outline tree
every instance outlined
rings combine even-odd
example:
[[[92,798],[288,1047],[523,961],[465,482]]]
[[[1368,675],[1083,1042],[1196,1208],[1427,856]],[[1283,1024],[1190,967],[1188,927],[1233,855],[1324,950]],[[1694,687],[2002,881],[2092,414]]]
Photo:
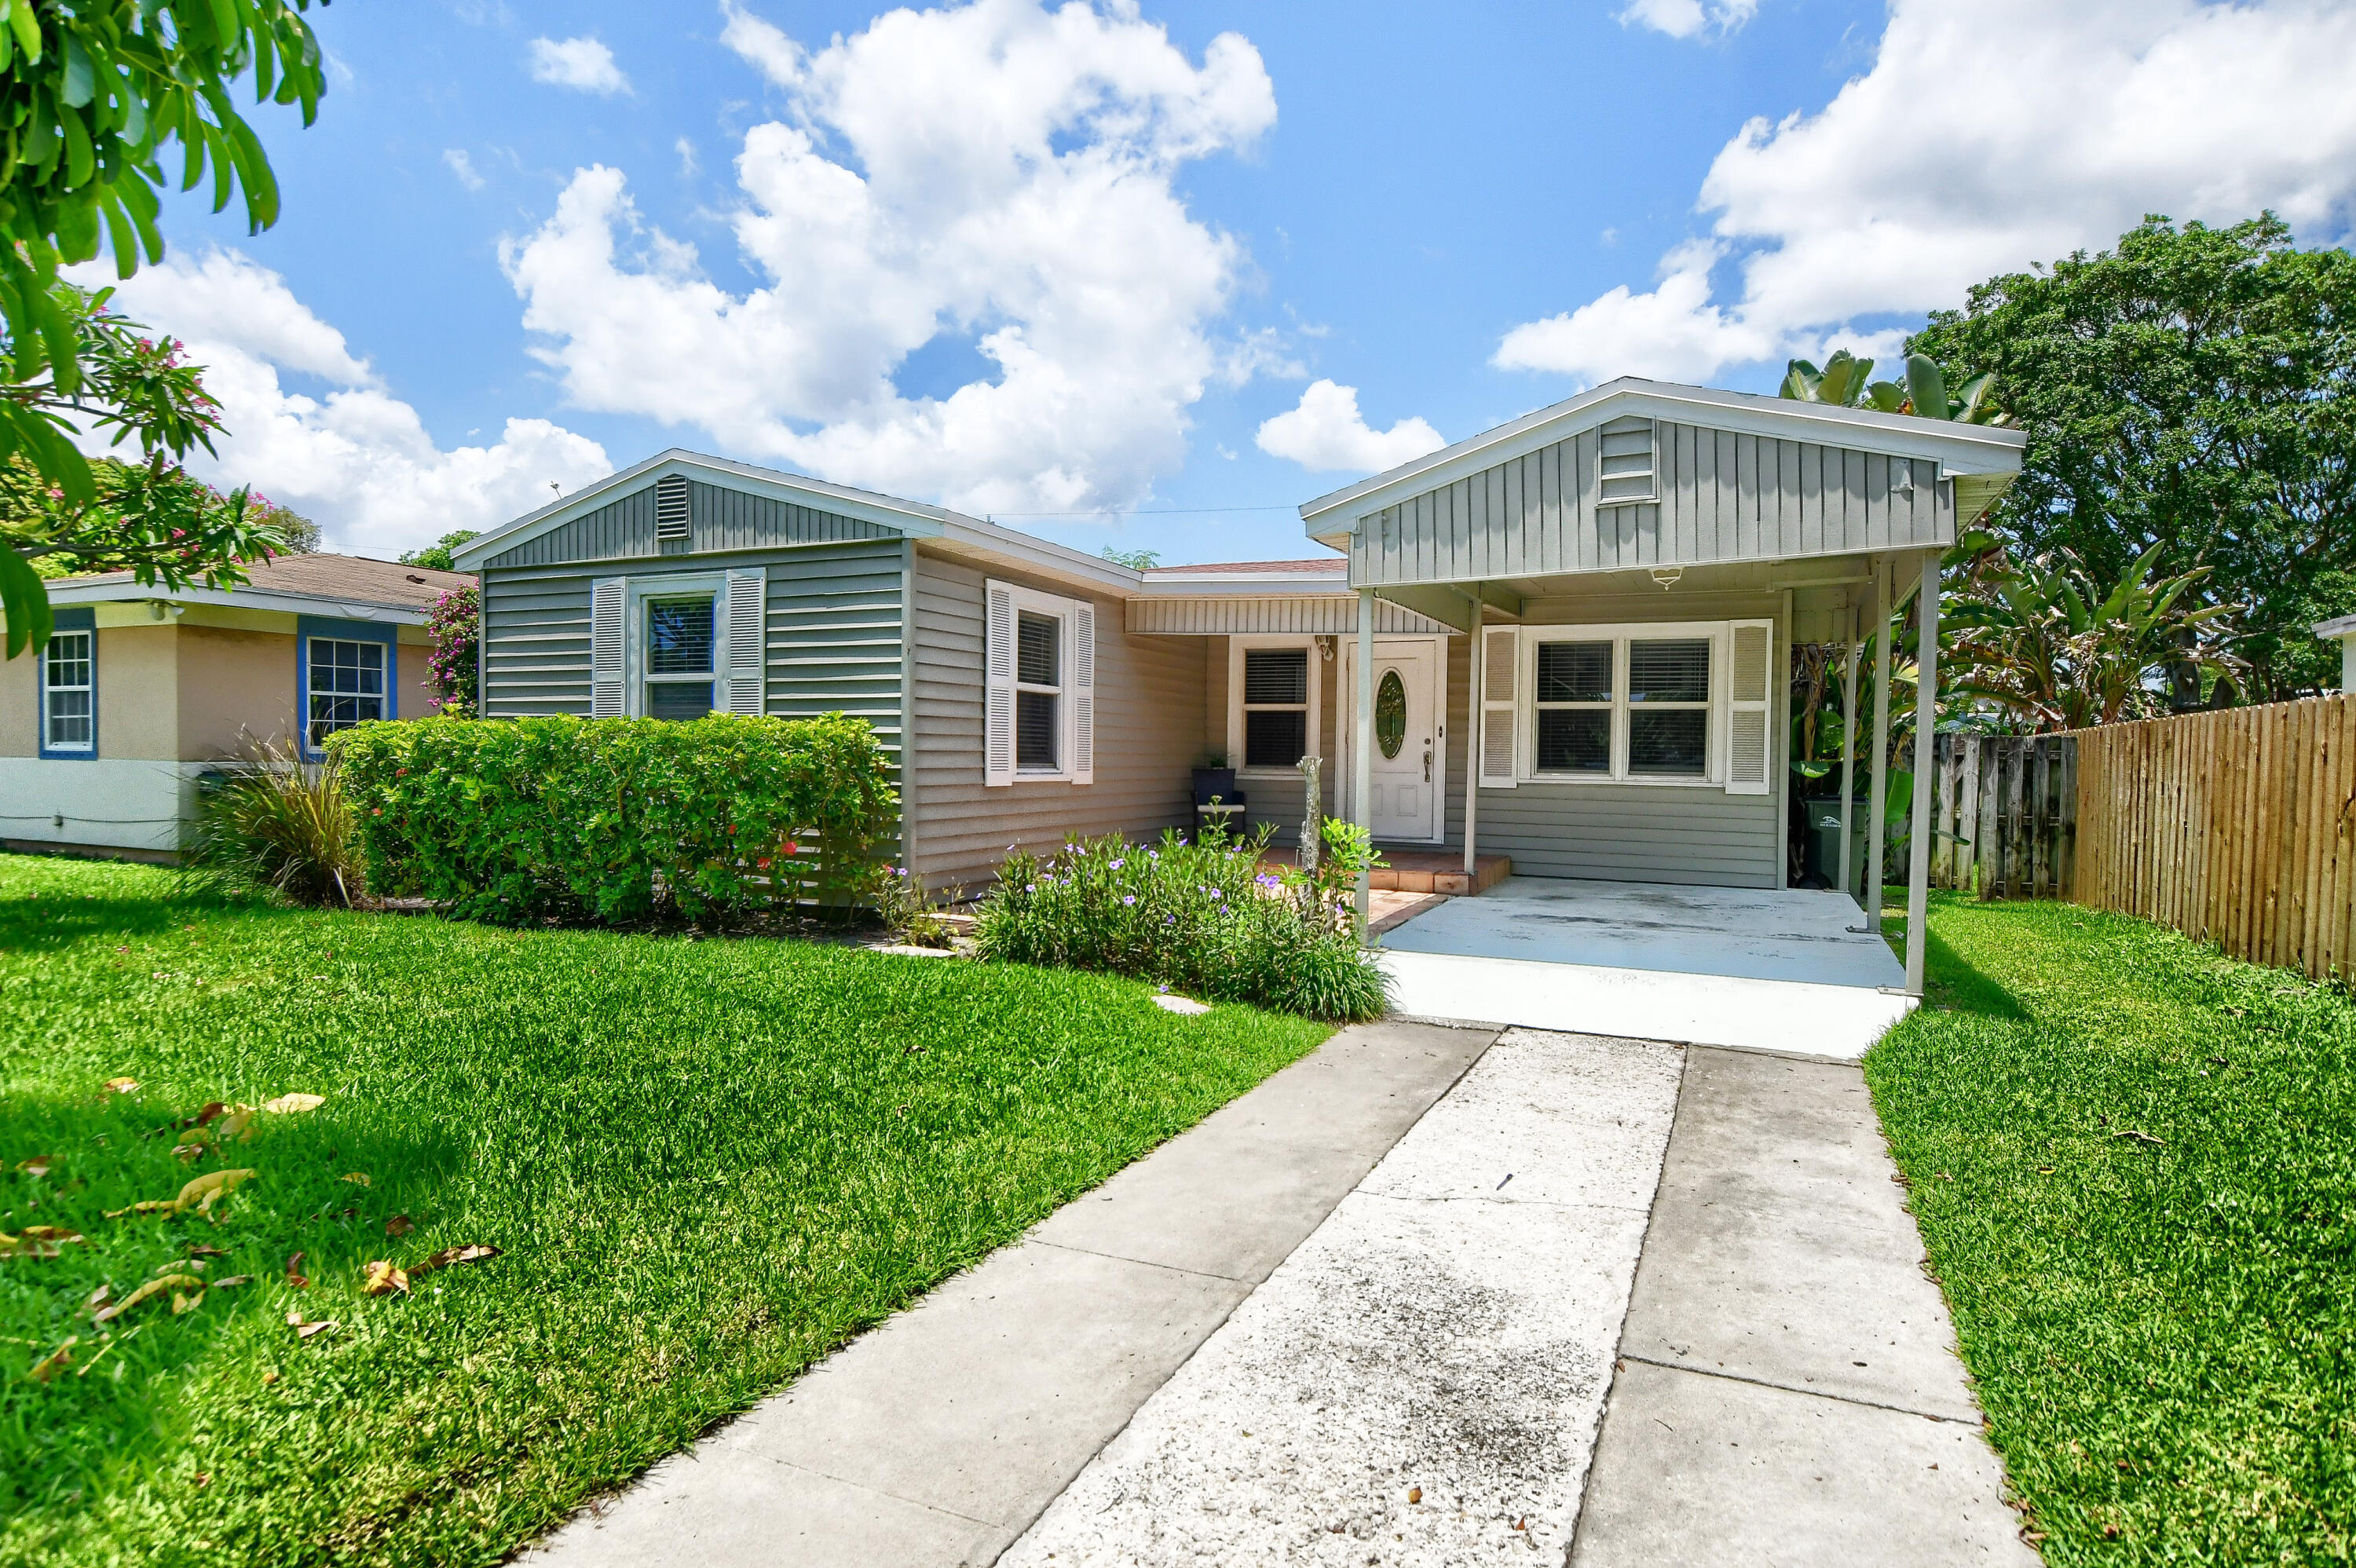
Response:
[[[1108,545],[1103,548],[1100,553],[1103,559],[1141,571],[1151,570],[1158,565],[1160,559],[1159,552],[1142,549],[1123,550]]]
[[[2144,556],[2162,581],[2206,570],[2190,594],[2202,604],[2244,607],[2234,651],[2248,666],[2248,688],[2269,699],[2317,689],[2336,677],[2337,654],[2310,636],[2311,623],[2356,610],[2356,259],[2341,249],[2296,250],[2289,229],[2271,213],[2222,229],[2149,217],[2110,251],[1994,279],[1971,290],[1964,310],[1936,313],[1909,349],[1997,376],[1997,393],[2029,436],[2022,475],[1987,519],[2023,561],[2066,551],[2093,581],[2118,583]],[[2189,670],[2171,672],[2189,692]]]
[[[1869,381],[1875,360],[1857,357],[1845,348],[1834,351],[1821,372],[1807,359],[1790,359],[1779,397],[1993,426],[2009,426],[2014,421],[1993,397],[1994,375],[1983,372],[1950,394],[1947,376],[1934,360],[1923,354],[1910,354],[1905,364],[1906,382]]]
[[[178,146],[180,189],[192,189],[210,170],[214,211],[241,194],[252,230],[266,229],[278,218],[278,187],[255,133],[236,110],[229,91],[251,73],[257,101],[299,105],[307,126],[325,86],[321,52],[305,16],[311,0],[0,0],[0,465],[21,456],[64,504],[88,508],[99,499],[91,466],[69,439],[83,425],[104,422],[105,387],[86,385],[93,344],[91,296],[60,284],[59,267],[96,259],[104,239],[123,278],[165,253],[155,221],[166,180],[163,150]],[[7,620],[6,655],[45,645],[51,622],[46,594],[27,556],[57,549],[28,550],[13,520],[0,524],[0,603]],[[170,581],[170,571],[188,571],[218,585],[241,581],[234,528],[206,532],[194,552],[134,560],[142,581]],[[146,449],[183,456],[198,437],[184,427],[141,435]]]
[[[397,559],[401,564],[416,565],[446,571],[455,570],[453,558],[455,551],[479,536],[478,530],[458,529],[444,534],[435,544],[420,549],[401,554]]]

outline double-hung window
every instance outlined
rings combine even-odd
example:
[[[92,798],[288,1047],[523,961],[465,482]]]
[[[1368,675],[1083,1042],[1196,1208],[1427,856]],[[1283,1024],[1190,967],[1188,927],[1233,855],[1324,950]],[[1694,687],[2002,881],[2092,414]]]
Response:
[[[1093,782],[1096,607],[1087,600],[1054,595],[1019,584],[990,581],[984,592],[984,784],[990,786],[1056,782],[1084,784]]]
[[[1565,627],[1536,629],[1530,634],[1528,763],[1531,777],[1644,782],[1709,782],[1719,773],[1716,749],[1719,627],[1676,626],[1658,629]]]
[[[1536,766],[1539,773],[1608,776],[1613,772],[1616,645],[1612,640],[1542,642],[1537,647],[1534,696]]]
[[[47,753],[93,754],[95,750],[95,630],[55,630],[43,656],[41,669],[41,751]]]
[[[1027,609],[1017,612],[1015,703],[1015,761],[1018,773],[1055,774],[1062,770],[1064,708],[1062,643],[1064,639],[1063,616]]]
[[[1708,778],[1713,654],[1712,639],[1706,637],[1631,638],[1626,643],[1628,707],[1624,770],[1629,776],[1701,780]]]
[[[316,752],[328,735],[363,722],[386,718],[387,645],[378,641],[315,636],[308,638],[306,670],[307,745]]]
[[[1250,769],[1292,770],[1310,751],[1312,716],[1311,656],[1307,646],[1246,646],[1241,647],[1240,745],[1239,765]]]
[[[702,719],[713,711],[717,671],[715,666],[715,593],[644,598],[642,714],[648,718],[679,720]]]

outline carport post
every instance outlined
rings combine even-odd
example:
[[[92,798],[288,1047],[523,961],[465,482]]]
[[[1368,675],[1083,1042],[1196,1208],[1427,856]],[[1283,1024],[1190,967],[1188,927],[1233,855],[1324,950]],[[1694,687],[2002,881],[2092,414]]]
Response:
[[[1882,904],[1882,868],[1886,839],[1887,761],[1889,747],[1889,694],[1892,652],[1889,628],[1890,616],[1889,567],[1887,561],[1877,563],[1874,574],[1874,708],[1869,808],[1869,828],[1863,896],[1860,901],[1867,925],[1877,937],[1883,934]]]
[[[1353,776],[1353,820],[1371,835],[1371,759],[1373,748],[1374,664],[1374,589],[1364,586],[1358,590],[1356,631],[1355,720],[1351,762]],[[1356,876],[1355,913],[1358,941],[1365,944],[1370,914],[1370,871],[1363,864]]]
[[[1908,994],[1919,997],[1923,994],[1927,927],[1927,897],[1933,827],[1931,810],[1934,761],[1941,556],[1933,550],[1923,557],[1918,603],[1918,670],[1911,826],[1906,964]]]
[[[1856,707],[1856,682],[1858,667],[1857,628],[1857,608],[1853,603],[1849,608],[1848,635],[1846,646],[1843,694],[1843,727],[1841,746],[1839,886],[1845,893],[1854,896],[1852,838],[1852,814]]]
[[[1471,880],[1477,871],[1476,837],[1479,766],[1475,751],[1479,743],[1482,693],[1484,688],[1484,616],[1481,585],[1476,584],[1473,592],[1467,595],[1472,617],[1470,629],[1471,649],[1467,735],[1460,738],[1456,750],[1462,751],[1466,760],[1467,789],[1464,808],[1464,865],[1468,891],[1479,891]],[[1441,816],[1444,823],[1445,772],[1441,780]]]

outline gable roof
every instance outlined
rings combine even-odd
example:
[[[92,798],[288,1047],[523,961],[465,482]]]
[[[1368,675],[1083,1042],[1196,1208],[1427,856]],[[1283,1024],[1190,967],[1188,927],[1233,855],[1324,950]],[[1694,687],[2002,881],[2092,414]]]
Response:
[[[247,566],[248,583],[219,590],[197,585],[180,591],[139,583],[132,571],[124,571],[52,580],[48,586],[50,601],[58,604],[91,603],[128,600],[158,600],[316,613],[359,607],[380,613],[360,618],[423,622],[428,610],[444,592],[474,584],[472,574],[350,555],[321,552],[281,555],[269,561]]]
[[[1355,530],[1358,517],[1561,441],[1568,435],[1616,418],[1640,416],[1938,463],[1948,475],[2012,475],[2019,470],[2024,432],[1622,377],[1404,464],[1308,501],[1299,510],[1310,536],[1338,546]]]

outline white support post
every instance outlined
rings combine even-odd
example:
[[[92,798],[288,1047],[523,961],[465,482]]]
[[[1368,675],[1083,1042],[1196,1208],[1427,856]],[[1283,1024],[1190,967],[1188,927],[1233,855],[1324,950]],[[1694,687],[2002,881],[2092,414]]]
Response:
[[[1852,812],[1855,745],[1856,686],[1858,666],[1857,606],[1850,605],[1848,634],[1846,645],[1843,693],[1843,728],[1840,763],[1840,815],[1839,886],[1846,896],[1855,897]]]
[[[1781,592],[1781,614],[1772,643],[1776,651],[1771,667],[1770,750],[1774,767],[1777,835],[1778,888],[1788,888],[1796,885],[1791,872],[1790,816],[1791,792],[1794,783],[1792,672],[1794,591],[1787,588]]]
[[[1468,891],[1478,891],[1472,880],[1477,876],[1476,836],[1482,703],[1485,676],[1485,648],[1483,603],[1478,583],[1469,597],[1472,613],[1470,638],[1472,644],[1469,673],[1467,732],[1451,751],[1462,753],[1466,762],[1466,798],[1464,805],[1464,871],[1468,879]],[[1443,823],[1446,782],[1444,774],[1441,782]]]
[[[1883,935],[1883,863],[1886,842],[1887,763],[1889,749],[1889,696],[1893,652],[1890,635],[1890,596],[1888,562],[1877,562],[1874,573],[1875,633],[1873,637],[1875,689],[1869,783],[1869,818],[1863,905],[1868,928],[1878,937]]]
[[[1352,754],[1353,821],[1371,833],[1371,759],[1375,742],[1373,734],[1375,591],[1363,587],[1358,590],[1356,634],[1355,719]],[[1371,882],[1368,869],[1362,866],[1357,875],[1355,904],[1358,941],[1365,944],[1369,922]]]
[[[1906,962],[1908,995],[1923,996],[1927,929],[1927,898],[1933,829],[1931,808],[1933,780],[1939,627],[1940,556],[1935,550],[1923,557],[1918,607],[1918,678],[1911,823]]]

